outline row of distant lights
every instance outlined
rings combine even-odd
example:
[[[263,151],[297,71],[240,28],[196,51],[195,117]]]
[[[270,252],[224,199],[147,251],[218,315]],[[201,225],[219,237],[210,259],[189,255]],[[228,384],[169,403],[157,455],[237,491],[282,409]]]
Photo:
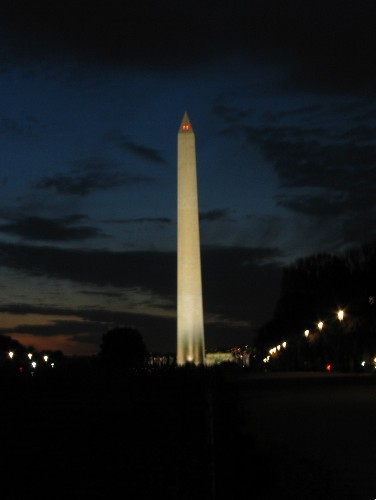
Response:
[[[263,363],[268,363],[270,360],[271,356],[281,350],[281,346],[286,349],[287,343],[286,341],[281,344],[271,348],[269,351],[269,355],[263,359]],[[344,312],[343,310],[339,310],[337,314],[339,321],[342,321],[344,317]],[[317,325],[317,326],[320,331],[324,328],[324,323],[320,320]],[[305,338],[306,337],[307,339],[310,333],[310,332],[307,328],[304,333]]]
[[[281,346],[286,349],[287,343],[288,342],[283,342],[282,344],[275,347],[271,348],[269,351],[270,355],[263,359],[263,363],[268,363],[270,359],[271,356],[281,350]],[[338,320],[341,321],[344,319],[344,312],[342,309],[338,311],[337,316]],[[322,331],[324,324],[321,320],[317,324],[318,330]],[[308,338],[310,334],[310,332],[307,328],[304,332],[304,337]],[[362,361],[360,366],[365,367],[366,365],[366,361]],[[376,370],[376,356],[373,360],[374,366]],[[331,365],[327,365],[326,368],[329,372],[331,369]]]
[[[282,349],[286,349],[287,345],[287,342],[285,341],[280,344],[276,346],[271,348],[269,351],[269,355],[263,359],[264,364],[265,363],[268,363],[270,359],[273,355],[278,353]]]
[[[365,362],[367,361],[362,361],[361,364],[362,367],[365,367],[367,363]],[[376,370],[376,356],[373,360],[374,367]]]
[[[15,354],[14,353],[13,351],[9,351],[8,355],[10,359],[13,359]],[[46,355],[44,355],[43,358],[46,363],[48,362],[49,357]],[[34,368],[36,368],[37,364],[34,360],[33,362],[32,360],[31,365]],[[31,362],[31,360],[33,355],[32,353],[28,353],[27,356]],[[50,362],[51,366],[53,369],[55,365],[52,361],[51,364]]]
[[[337,312],[337,317],[339,321],[343,321],[344,317],[344,309],[343,311],[342,309]],[[323,321],[319,321],[317,324],[318,329],[319,329],[321,332],[324,326],[324,325]],[[307,339],[310,333],[310,332],[307,328],[304,333],[304,335]]]
[[[281,350],[281,346],[286,349],[287,343],[288,342],[283,342],[283,343],[277,346],[270,349],[269,351],[269,355],[265,358],[263,360],[264,363],[268,363],[270,361],[270,357],[274,354]],[[342,321],[344,317],[344,312],[342,309],[338,311],[337,316],[340,322],[341,321]],[[324,324],[321,320],[320,322],[318,322],[317,326],[320,331],[324,328]],[[305,338],[306,337],[307,339],[310,333],[310,332],[307,328],[304,333]],[[363,363],[362,366],[364,366]]]

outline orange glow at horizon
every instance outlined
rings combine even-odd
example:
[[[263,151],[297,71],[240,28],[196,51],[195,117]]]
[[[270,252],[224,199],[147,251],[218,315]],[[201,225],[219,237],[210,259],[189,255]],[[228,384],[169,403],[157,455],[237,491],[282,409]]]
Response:
[[[44,336],[39,336],[28,334],[12,334],[10,336],[25,347],[31,346],[38,351],[50,350],[55,351],[61,351],[66,355],[90,356],[98,353],[99,349],[99,345],[96,345],[89,343],[78,342],[73,340],[71,335],[56,335],[48,337]]]
[[[58,334],[49,336],[27,333],[27,326],[44,326],[51,325],[55,321],[61,320],[61,316],[44,316],[36,314],[14,315],[16,314],[0,313],[1,322],[1,326],[3,330],[3,335],[7,335],[21,344],[25,347],[33,347],[36,351],[51,350],[61,351],[66,355],[78,355],[89,356],[95,354],[99,351],[99,343],[95,344],[88,342],[80,342],[73,339],[71,334]],[[67,321],[72,320],[85,322],[76,316],[67,316],[63,319]],[[25,323],[25,333],[19,333]],[[76,337],[79,338],[84,338],[83,334]],[[5,331],[9,328],[9,332]],[[16,328],[19,332],[15,332]]]

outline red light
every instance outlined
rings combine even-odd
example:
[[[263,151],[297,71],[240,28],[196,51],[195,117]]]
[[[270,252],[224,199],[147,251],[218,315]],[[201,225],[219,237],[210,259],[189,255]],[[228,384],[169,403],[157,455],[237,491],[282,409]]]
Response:
[[[327,364],[326,366],[326,370],[329,371],[331,371],[332,366],[330,365],[332,364]]]
[[[19,367],[19,370],[22,374],[23,370],[23,367]]]
[[[188,131],[189,129],[189,125],[187,124],[183,124],[182,126],[182,130],[184,131]]]

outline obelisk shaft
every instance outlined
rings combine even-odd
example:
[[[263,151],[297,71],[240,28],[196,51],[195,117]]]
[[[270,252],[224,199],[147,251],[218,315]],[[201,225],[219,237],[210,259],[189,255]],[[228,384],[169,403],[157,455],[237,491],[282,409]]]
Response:
[[[178,132],[178,211],[177,215],[178,227],[177,257],[178,261],[177,278],[177,362],[179,366],[188,363],[192,363],[196,365],[204,364],[205,358],[203,309],[201,269],[199,223],[195,138],[187,113],[185,113]]]

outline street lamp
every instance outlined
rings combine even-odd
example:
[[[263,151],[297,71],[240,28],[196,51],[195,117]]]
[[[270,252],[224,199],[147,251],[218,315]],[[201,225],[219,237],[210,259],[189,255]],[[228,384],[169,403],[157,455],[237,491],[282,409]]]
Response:
[[[14,354],[14,352],[10,351],[8,354],[11,359],[13,358]]]
[[[318,326],[319,330],[321,331],[323,329],[324,323],[321,321],[320,321],[317,326]]]
[[[304,332],[304,335],[307,339],[309,335],[309,331],[307,328]]]
[[[339,310],[337,314],[338,320],[341,321],[343,320],[344,316],[344,312],[343,310]]]

